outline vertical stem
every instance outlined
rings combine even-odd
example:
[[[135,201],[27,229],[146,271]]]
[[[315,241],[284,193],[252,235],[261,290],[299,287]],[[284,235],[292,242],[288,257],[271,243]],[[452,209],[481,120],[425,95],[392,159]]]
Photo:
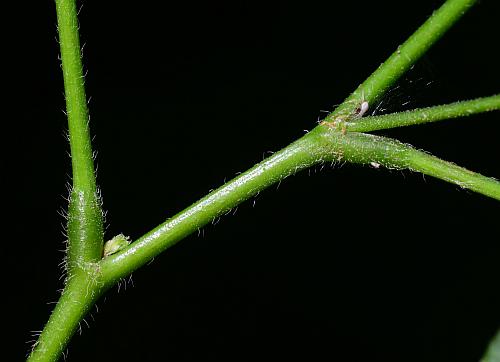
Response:
[[[88,114],[84,84],[84,80],[80,50],[80,45],[78,31],[78,24],[75,1],[69,0],[56,0],[58,27],[66,101],[66,106],[68,119],[73,170],[73,184],[76,188],[89,191],[95,191],[96,187],[88,123]]]
[[[73,189],[70,196],[70,203],[68,213],[68,261],[69,273],[75,267],[81,266],[82,262],[99,260],[102,255],[103,227],[101,206],[96,184],[88,120],[89,120],[84,84],[78,28],[76,0],[56,0],[56,7],[65,91],[73,174]]]
[[[66,102],[73,173],[73,188],[71,192],[68,213],[68,233],[67,278],[64,290],[57,304],[33,349],[28,359],[30,361],[56,361],[63,352],[82,319],[104,290],[99,278],[100,269],[97,263],[102,257],[103,235],[103,216],[95,178],[88,119],[88,114],[79,42],[76,0],[55,0],[56,7]]]

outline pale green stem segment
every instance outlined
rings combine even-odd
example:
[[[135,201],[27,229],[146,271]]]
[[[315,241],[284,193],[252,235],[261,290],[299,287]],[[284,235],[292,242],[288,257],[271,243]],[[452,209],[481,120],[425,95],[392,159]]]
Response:
[[[468,101],[462,101],[446,105],[437,106],[413,110],[404,112],[378,116],[360,118],[350,122],[345,123],[345,126],[348,131],[359,132],[367,132],[405,126],[415,125],[471,115],[496,110],[500,110],[500,94],[495,96],[486,97]]]
[[[66,102],[72,163],[73,185],[68,213],[68,270],[71,275],[73,268],[81,267],[84,262],[96,262],[102,257],[103,229],[102,213],[99,195],[97,191],[88,122],[88,114],[80,49],[76,3],[74,0],[55,0],[56,7]]]
[[[79,189],[91,192],[96,191],[96,185],[94,173],[94,169],[88,123],[88,115],[87,104],[84,86],[84,78],[80,50],[80,45],[78,31],[78,23],[76,9],[76,5],[74,0],[55,0],[56,6],[60,47],[65,91],[67,115],[68,119],[73,172],[73,185]]]
[[[326,117],[323,121],[330,122],[335,121],[339,116],[344,117],[348,117],[354,114],[363,101],[367,101],[370,104],[374,104],[378,98],[382,96],[387,90],[393,84],[414,64],[418,61],[423,54],[443,36],[446,31],[460,19],[477,0],[448,0],[437,10],[429,17],[427,21],[401,45],[397,49],[385,62],[381,64],[377,70],[369,77],[333,112]]]
[[[500,331],[497,332],[497,333],[490,342],[484,355],[481,359],[480,362],[500,362]]]

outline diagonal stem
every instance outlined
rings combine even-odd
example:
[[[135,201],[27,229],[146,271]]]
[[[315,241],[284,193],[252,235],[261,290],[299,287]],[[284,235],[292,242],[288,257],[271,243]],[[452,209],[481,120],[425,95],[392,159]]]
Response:
[[[334,122],[338,116],[345,117],[354,115],[361,103],[365,101],[372,104],[386,92],[388,88],[396,82],[424,54],[458,21],[477,0],[448,0],[429,17],[422,26],[421,26],[383,63],[333,112],[325,118],[325,122]]]
[[[500,201],[500,182],[493,178],[487,177],[431,155],[425,152],[418,150],[411,146],[389,138],[375,135],[355,132],[349,132],[339,137],[337,130],[327,127],[317,132],[323,137],[324,144],[322,148],[329,151],[322,158],[335,161],[338,147],[342,153],[343,160],[355,163],[381,165],[390,168],[407,169],[437,178],[495,199]]]
[[[311,132],[253,167],[209,194],[166,221],[143,236],[118,253],[105,258],[100,262],[103,280],[106,284],[115,282],[140,267],[165,250],[184,238],[263,190],[293,174],[311,166],[321,161],[323,150],[319,146],[318,137],[315,133]]]

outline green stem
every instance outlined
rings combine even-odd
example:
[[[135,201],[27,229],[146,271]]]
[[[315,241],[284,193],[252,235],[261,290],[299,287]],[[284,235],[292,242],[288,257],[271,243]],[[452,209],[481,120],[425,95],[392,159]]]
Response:
[[[56,7],[66,102],[72,163],[73,179],[73,187],[70,197],[70,203],[68,213],[68,267],[70,273],[84,262],[99,260],[102,256],[103,226],[100,198],[97,191],[88,122],[89,118],[85,93],[78,30],[78,24],[76,4],[76,0],[56,0]]]
[[[56,0],[59,39],[61,54],[70,144],[72,159],[73,183],[68,212],[68,222],[67,281],[63,292],[57,304],[28,359],[32,361],[54,361],[58,359],[82,319],[102,292],[97,261],[102,258],[103,234],[103,219],[100,200],[96,184],[88,121],[88,114],[80,50],[76,4],[75,0]]]
[[[394,84],[412,65],[416,63],[425,52],[440,39],[449,28],[457,22],[477,0],[447,0],[442,6],[431,15],[419,29],[414,33],[383,63],[333,112],[325,118],[325,122],[334,122],[338,116],[346,117],[354,114],[363,101],[374,104],[378,98],[382,96],[390,86]]]
[[[35,345],[27,361],[57,361],[66,348],[71,337],[79,327],[82,320],[104,290],[99,280],[98,264],[94,263],[84,272],[80,270],[74,273],[73,277],[68,281],[62,294],[43,331]]]
[[[395,140],[370,134],[350,132],[339,138],[338,131],[329,127],[323,127],[323,129],[315,132],[321,134],[324,139],[322,149],[327,150],[331,156],[323,155],[322,159],[335,161],[341,151],[343,160],[354,163],[377,165],[382,165],[389,168],[406,169],[419,172],[457,185],[495,199],[500,200],[500,182],[493,178],[487,177],[438,158]]]
[[[73,171],[73,182],[74,186],[80,189],[91,191],[95,191],[96,187],[92,154],[88,123],[88,113],[84,85],[84,80],[80,50],[76,5],[74,0],[56,0],[56,6],[60,47],[65,91],[67,115],[68,119]]]
[[[188,235],[198,230],[208,223],[219,217],[234,207],[272,185],[295,173],[312,165],[321,160],[321,151],[318,147],[317,135],[310,133],[227,183],[146,234],[121,251],[101,260],[101,269],[105,283],[112,283],[125,276],[146,263],[160,253]]]
[[[451,163],[430,155],[424,152],[411,148],[408,152],[407,167],[412,170],[420,172],[424,174],[432,176],[457,185],[464,189],[468,189],[495,199],[500,200],[500,182],[492,178],[487,177]]]
[[[349,131],[356,132],[367,132],[398,127],[414,125],[432,122],[471,115],[496,110],[500,110],[500,94],[495,96],[486,97],[468,101],[463,101],[450,104],[413,110],[404,112],[379,116],[360,118],[357,120],[344,124]]]

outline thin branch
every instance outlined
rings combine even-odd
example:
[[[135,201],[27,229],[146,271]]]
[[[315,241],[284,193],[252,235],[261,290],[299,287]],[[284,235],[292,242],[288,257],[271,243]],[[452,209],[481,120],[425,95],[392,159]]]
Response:
[[[347,122],[345,125],[348,131],[355,132],[367,132],[398,127],[421,124],[466,116],[496,110],[500,110],[500,94],[495,96],[486,97],[468,101],[463,101],[450,104],[419,109],[404,112],[378,116],[360,118],[352,122]]]
[[[394,84],[397,80],[419,60],[421,56],[443,36],[467,11],[478,0],[448,0],[426,20],[424,24],[415,32],[383,63],[333,112],[326,117],[324,121],[329,122],[335,122],[339,117],[348,117],[354,115],[363,101],[372,104],[387,91],[390,86]]]
[[[457,185],[464,189],[468,189],[500,201],[500,182],[493,178],[487,177],[475,172],[468,170],[453,163],[445,161],[421,151],[412,148],[408,148],[408,154],[407,167],[412,170],[420,172],[443,180]]]
[[[56,5],[58,28],[66,102],[66,112],[68,120],[73,172],[73,186],[78,189],[91,192],[95,191],[96,187],[95,177],[88,123],[88,113],[84,85],[84,79],[80,54],[80,45],[78,31],[78,22],[76,14],[76,5],[74,0],[56,0]]]

